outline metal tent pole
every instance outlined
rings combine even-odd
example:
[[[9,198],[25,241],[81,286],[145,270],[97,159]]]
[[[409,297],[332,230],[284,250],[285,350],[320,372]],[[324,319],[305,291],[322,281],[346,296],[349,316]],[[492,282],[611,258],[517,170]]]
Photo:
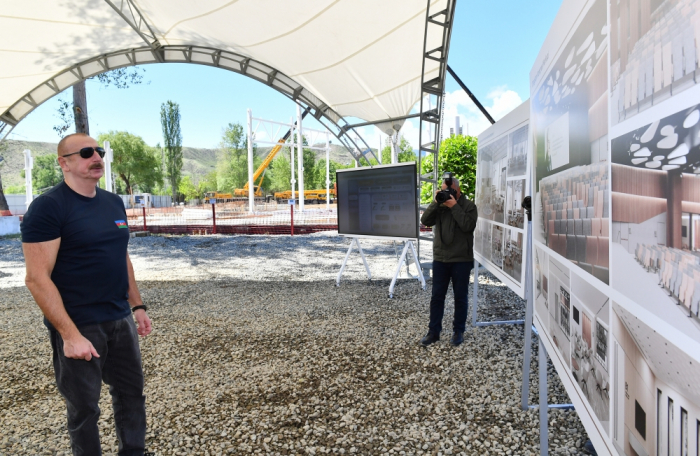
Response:
[[[112,170],[111,165],[113,161],[113,152],[110,145],[110,141],[104,141],[103,146],[105,150],[104,165],[105,163],[105,170],[104,174],[105,178],[105,189],[109,192],[114,192],[113,187]]]
[[[423,182],[432,184],[433,192],[438,184],[438,155],[441,139],[441,126],[445,84],[445,77],[451,37],[456,0],[447,0],[443,9],[436,11],[431,9],[431,1],[427,0],[423,46],[421,77],[421,92],[419,114],[418,175],[416,184],[418,188],[417,204],[419,208],[424,209],[428,206],[421,206],[421,200],[420,196]],[[432,262],[420,263],[421,241],[432,242],[432,238],[419,234],[416,263],[418,268],[432,269]],[[442,36],[441,46],[428,48],[429,30],[433,34]],[[432,154],[432,170],[423,175],[422,162],[425,154]],[[439,64],[437,73],[428,70],[433,68],[436,60]],[[436,102],[433,107],[433,97]]]
[[[330,211],[330,175],[329,177],[330,169],[329,163],[330,161],[329,157],[330,149],[330,138],[329,133],[326,133],[326,209]]]
[[[253,173],[254,175],[253,166],[253,148],[252,115],[252,109],[247,109],[248,135],[248,183],[249,189],[248,193],[249,205],[249,211],[251,214],[254,210],[254,190]]]
[[[304,181],[303,152],[302,123],[301,106],[297,104],[297,125],[298,129],[297,142],[298,177],[299,183],[299,210],[303,211],[304,209],[305,192]]]
[[[296,182],[295,175],[295,147],[293,143],[293,135],[292,140],[290,144],[290,162],[291,172],[290,176],[291,176],[290,180],[291,188],[291,195],[292,205],[296,197],[295,194],[295,186]],[[300,133],[299,126],[296,124],[296,133],[298,137]],[[294,125],[293,118],[290,118],[290,124]]]
[[[27,211],[33,200],[33,191],[32,174],[33,164],[34,160],[29,149],[24,149],[25,165],[25,195],[26,197],[25,202],[26,207]]]

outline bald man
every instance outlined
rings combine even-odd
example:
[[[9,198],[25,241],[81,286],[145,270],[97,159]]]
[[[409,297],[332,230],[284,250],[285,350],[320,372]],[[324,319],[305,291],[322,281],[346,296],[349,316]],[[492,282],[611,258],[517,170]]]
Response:
[[[119,197],[96,187],[104,172],[104,151],[93,138],[84,134],[74,134],[65,137],[58,145],[58,161],[65,179],[32,202],[22,222],[21,229],[26,268],[26,284],[44,315],[53,351],[53,363],[58,390],[66,401],[69,434],[74,455],[101,455],[98,422],[100,411],[98,406],[102,381],[110,386],[120,455],[144,455],[146,425],[144,383],[138,335],[145,336],[151,332],[152,326],[139,292],[127,250],[129,233],[124,205]]]

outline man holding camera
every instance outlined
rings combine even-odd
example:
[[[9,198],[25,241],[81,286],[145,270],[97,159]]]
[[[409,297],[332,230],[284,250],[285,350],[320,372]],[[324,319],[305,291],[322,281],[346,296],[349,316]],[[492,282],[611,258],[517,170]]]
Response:
[[[433,248],[433,270],[432,293],[430,304],[430,319],[428,332],[421,342],[423,346],[431,345],[439,340],[444,312],[445,297],[451,280],[454,294],[455,308],[453,323],[453,335],[450,343],[454,346],[460,345],[463,341],[468,308],[468,289],[470,272],[473,267],[473,241],[478,215],[476,205],[462,194],[459,182],[449,171],[443,174],[442,190],[437,191],[434,200],[425,211],[421,218],[421,224],[433,228],[434,239]]]

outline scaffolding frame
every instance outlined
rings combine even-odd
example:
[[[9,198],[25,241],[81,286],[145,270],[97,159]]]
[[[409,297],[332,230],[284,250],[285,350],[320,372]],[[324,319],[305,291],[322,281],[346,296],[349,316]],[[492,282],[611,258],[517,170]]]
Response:
[[[421,96],[420,101],[417,198],[417,204],[420,209],[426,209],[427,205],[421,205],[421,193],[423,182],[432,184],[434,194],[439,183],[438,156],[442,135],[442,122],[444,102],[445,83],[450,41],[456,4],[456,0],[447,0],[445,8],[435,12],[431,11],[431,2],[427,1],[421,77]],[[432,269],[432,262],[420,262],[422,242],[433,242],[432,237],[419,235],[418,241],[416,262],[419,267],[427,270]],[[442,33],[441,45],[433,49],[428,49],[428,33],[436,28]],[[428,79],[426,72],[426,64],[430,61],[435,61],[439,63],[438,76]],[[433,162],[432,171],[427,173],[423,174],[422,163],[424,154],[432,154]]]

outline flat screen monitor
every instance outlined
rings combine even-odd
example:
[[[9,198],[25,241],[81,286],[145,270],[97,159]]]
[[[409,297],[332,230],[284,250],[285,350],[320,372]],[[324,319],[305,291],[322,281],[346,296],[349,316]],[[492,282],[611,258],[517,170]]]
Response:
[[[417,197],[417,171],[415,162],[392,165],[382,165],[364,168],[345,169],[336,171],[338,216],[338,230],[340,235],[370,237],[385,237],[407,239],[417,239],[419,231]]]

